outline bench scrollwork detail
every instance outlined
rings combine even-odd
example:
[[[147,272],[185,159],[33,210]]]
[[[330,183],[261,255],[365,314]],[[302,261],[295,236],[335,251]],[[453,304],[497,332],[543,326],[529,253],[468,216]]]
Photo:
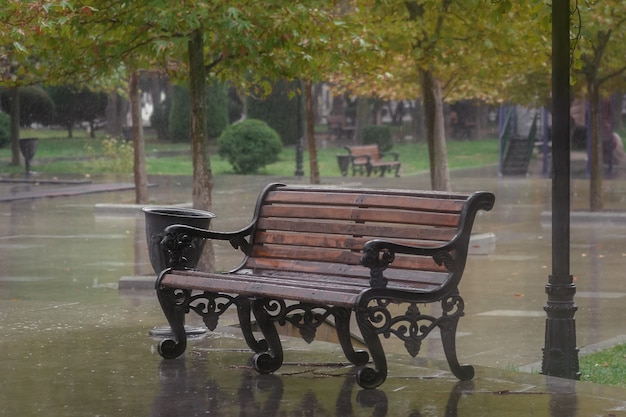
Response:
[[[387,249],[381,249],[375,245],[370,245],[366,244],[363,250],[363,254],[360,261],[363,266],[370,268],[370,286],[373,288],[385,288],[388,282],[387,278],[382,274],[395,259],[395,253]]]
[[[160,244],[166,250],[169,255],[167,266],[171,268],[183,268],[188,265],[189,261],[185,255],[186,251],[197,248],[197,239],[195,239],[186,233],[176,232],[167,232],[164,236]]]

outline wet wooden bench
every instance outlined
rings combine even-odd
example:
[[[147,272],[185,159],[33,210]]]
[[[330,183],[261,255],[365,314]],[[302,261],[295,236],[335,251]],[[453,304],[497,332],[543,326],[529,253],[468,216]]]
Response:
[[[478,210],[491,210],[495,196],[487,192],[464,194],[421,191],[363,189],[270,184],[259,196],[251,223],[241,230],[230,232],[211,231],[180,225],[168,226],[162,244],[171,256],[169,268],[160,273],[156,286],[158,299],[174,333],[173,338],[164,340],[159,344],[159,353],[165,358],[176,358],[186,350],[185,315],[191,311],[200,315],[209,329],[215,329],[220,315],[232,306],[236,307],[245,342],[255,353],[254,366],[260,373],[270,373],[279,369],[283,361],[283,351],[276,326],[289,323],[299,329],[301,336],[309,343],[313,341],[318,327],[332,319],[339,342],[348,360],[359,367],[356,380],[362,387],[373,388],[383,383],[387,374],[387,363],[380,337],[394,335],[400,338],[411,355],[418,355],[423,338],[439,327],[445,354],[452,372],[461,380],[472,379],[473,367],[460,365],[457,359],[455,342],[457,323],[464,314],[464,303],[458,288],[466,263],[471,230]],[[215,273],[185,268],[182,253],[193,237],[225,240],[245,254],[242,264],[231,272]],[[354,349],[351,333],[352,313],[369,352]],[[436,318],[432,312],[421,313],[422,304],[439,303],[440,315]],[[255,337],[252,316],[263,336],[260,340]],[[367,366],[371,356],[373,367]],[[403,310],[394,304],[407,306]]]
[[[369,177],[372,173],[379,173],[380,176],[384,176],[385,173],[395,171],[395,176],[399,176],[399,171],[401,164],[398,160],[399,156],[397,152],[391,152],[386,154],[380,152],[378,145],[357,145],[353,146],[344,146],[349,151],[350,161],[352,168],[353,176],[356,175],[357,170],[361,173],[365,172]],[[393,155],[393,160],[383,160],[387,155]]]

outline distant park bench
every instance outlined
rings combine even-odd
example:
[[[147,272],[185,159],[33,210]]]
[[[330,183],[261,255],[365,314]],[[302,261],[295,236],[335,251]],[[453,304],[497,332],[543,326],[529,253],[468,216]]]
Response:
[[[161,272],[156,285],[158,299],[175,336],[161,341],[158,351],[165,358],[176,358],[186,350],[185,316],[192,311],[201,316],[209,329],[214,330],[221,315],[231,306],[235,306],[246,344],[256,353],[253,364],[259,373],[270,373],[279,369],[283,362],[283,351],[276,325],[290,324],[299,330],[303,339],[310,343],[314,340],[317,328],[332,319],[339,342],[347,359],[360,368],[356,380],[363,388],[374,388],[386,381],[387,362],[380,338],[394,335],[400,338],[411,355],[417,356],[423,339],[438,327],[447,360],[453,374],[461,380],[473,379],[474,368],[458,363],[455,344],[457,323],[464,314],[464,302],[457,289],[465,267],[473,223],[478,210],[491,210],[495,196],[487,192],[464,194],[423,191],[386,190],[271,184],[259,195],[252,223],[236,232],[220,232],[180,225],[168,226],[162,245],[170,254],[170,267]],[[246,255],[242,264],[231,272],[215,273],[185,268],[184,254],[196,237],[227,241]],[[352,312],[368,352],[354,349],[350,326]],[[421,312],[421,304],[440,303],[440,313]],[[253,333],[252,315],[264,338],[258,340]],[[366,366],[371,356],[374,368]],[[399,304],[408,305],[404,313]]]
[[[401,164],[398,160],[399,156],[397,152],[381,153],[379,149],[378,145],[357,145],[353,146],[344,146],[349,152],[350,161],[349,163],[352,167],[352,173],[356,176],[356,172],[365,173],[369,176],[373,173],[378,173],[381,177],[387,172],[395,171],[395,177],[399,176],[399,171]],[[382,160],[388,155],[392,155],[394,160]]]

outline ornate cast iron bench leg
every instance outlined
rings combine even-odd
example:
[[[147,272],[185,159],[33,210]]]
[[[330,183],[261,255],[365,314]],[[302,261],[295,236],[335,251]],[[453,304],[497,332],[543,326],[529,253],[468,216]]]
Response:
[[[159,354],[166,359],[173,359],[181,355],[185,351],[187,343],[187,338],[185,330],[185,319],[186,309],[182,306],[181,299],[186,300],[190,295],[188,290],[183,291],[181,290],[176,291],[170,288],[159,288],[157,294],[159,302],[173,333],[173,339],[165,339],[160,342],[158,347]]]
[[[252,332],[251,315],[251,306],[249,298],[205,291],[200,293],[185,289],[179,289],[162,286],[160,282],[164,272],[157,282],[157,297],[173,333],[174,337],[160,342],[158,349],[161,356],[166,359],[173,359],[184,353],[187,343],[187,337],[185,329],[185,315],[191,311],[193,311],[202,317],[204,323],[209,330],[214,331],[218,324],[219,317],[234,304],[236,307],[240,323],[246,343],[255,353],[266,352],[268,348],[265,340],[256,340]]]
[[[459,380],[464,381],[471,380],[474,376],[474,368],[469,365],[460,365],[457,357],[456,348],[456,331],[459,319],[463,315],[464,303],[462,299],[459,295],[454,295],[441,301],[444,314],[441,321],[438,325],[440,329],[442,343],[445,355],[451,371]],[[452,315],[445,314],[453,310]]]
[[[386,379],[387,375],[387,364],[384,351],[378,335],[378,330],[372,321],[377,321],[375,313],[371,313],[369,308],[358,307],[356,320],[362,336],[374,363],[374,368],[365,366],[358,370],[357,375],[357,383],[362,387],[368,389],[379,387]]]
[[[363,298],[357,310],[357,323],[374,362],[375,369],[364,367],[357,373],[357,381],[363,388],[374,388],[386,381],[387,365],[383,348],[380,341],[379,335],[389,336],[393,334],[403,340],[408,353],[414,357],[419,353],[422,342],[434,328],[439,327],[444,350],[450,369],[455,376],[461,380],[471,380],[475,374],[472,366],[459,364],[457,357],[455,340],[458,321],[464,314],[464,301],[458,294],[453,294],[441,300],[442,313],[440,317],[436,317],[422,313],[416,303],[412,302],[403,315],[392,315],[387,308],[391,300]]]
[[[335,324],[337,336],[346,358],[353,364],[359,366],[367,364],[369,360],[369,354],[365,351],[361,350],[355,351],[350,333],[350,324],[351,310],[347,308],[342,308],[336,307],[334,310]]]
[[[264,374],[271,373],[279,369],[283,362],[283,353],[281,341],[271,315],[266,311],[266,307],[272,309],[270,304],[274,301],[263,299],[254,299],[252,302],[252,311],[259,327],[265,339],[258,342],[258,347],[264,344],[269,348],[265,351],[257,352],[254,357],[254,367],[260,373]]]
[[[251,350],[256,353],[267,352],[269,348],[265,339],[257,340],[253,334],[251,316],[251,306],[252,300],[242,297],[243,301],[237,304],[238,309],[237,310],[240,326],[245,340]]]

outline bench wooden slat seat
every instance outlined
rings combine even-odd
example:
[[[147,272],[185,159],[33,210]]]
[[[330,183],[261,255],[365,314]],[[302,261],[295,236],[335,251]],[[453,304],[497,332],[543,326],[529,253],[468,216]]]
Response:
[[[394,335],[402,339],[411,355],[417,355],[422,340],[435,328],[440,329],[444,350],[451,370],[459,379],[472,379],[473,367],[460,365],[456,356],[455,338],[457,322],[464,313],[464,302],[457,289],[464,270],[473,222],[478,210],[490,210],[494,202],[494,195],[485,191],[468,194],[397,190],[383,190],[271,184],[259,195],[253,219],[247,227],[233,232],[220,232],[178,225],[168,227],[162,245],[171,253],[170,267],[161,273],[157,282],[157,295],[175,336],[160,343],[159,352],[165,358],[177,357],[186,350],[185,315],[191,311],[201,315],[208,328],[214,330],[220,317],[231,305],[236,307],[245,341],[255,353],[254,365],[259,372],[273,372],[282,365],[283,353],[276,326],[288,323],[298,328],[307,342],[314,341],[316,329],[330,318],[334,320],[338,339],[348,360],[361,367],[356,380],[362,387],[373,388],[383,383],[387,374],[386,360],[380,337]],[[245,254],[242,264],[230,272],[207,272],[185,268],[184,248],[192,242],[191,237],[226,240]],[[350,320],[352,313],[369,352],[355,350],[351,337]],[[442,312],[439,317],[421,313],[418,304],[440,302]],[[405,314],[386,308],[391,303],[408,303]],[[264,336],[257,340],[253,330],[253,318]],[[374,368],[366,366],[371,354]]]
[[[399,176],[399,171],[401,164],[399,160],[399,154],[396,152],[381,153],[379,149],[378,145],[354,145],[345,147],[349,152],[350,162],[352,169],[353,177],[358,170],[362,175],[364,172],[369,176],[373,173],[379,173],[380,176],[384,176],[385,173],[394,171],[395,177]],[[388,155],[392,155],[394,160],[382,160]]]

